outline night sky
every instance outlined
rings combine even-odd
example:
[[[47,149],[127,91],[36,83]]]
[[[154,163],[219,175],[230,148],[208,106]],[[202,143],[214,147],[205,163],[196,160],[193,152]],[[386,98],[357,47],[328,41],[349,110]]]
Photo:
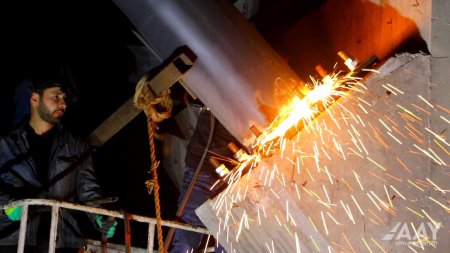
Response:
[[[76,134],[85,138],[110,115],[134,94],[135,83],[129,77],[136,74],[137,68],[135,60],[127,45],[141,45],[131,32],[132,26],[119,9],[110,1],[58,1],[42,3],[41,1],[15,1],[1,8],[10,17],[2,22],[2,79],[0,98],[0,134],[4,134],[13,128],[16,89],[22,81],[36,73],[45,74],[62,69],[68,79],[74,98],[62,122]],[[111,209],[128,211],[132,213],[155,217],[153,194],[148,196],[144,182],[152,177],[148,172],[150,164],[150,156],[145,113],[142,113],[93,154],[99,182],[108,196],[118,196],[120,201],[107,207]],[[160,168],[161,197],[162,213],[164,219],[174,219],[178,192],[162,168]],[[133,245],[145,247],[147,227],[137,225],[133,237]],[[123,227],[119,225],[118,231],[112,241],[123,242]]]
[[[112,1],[100,0],[90,1],[10,1],[2,7],[2,23],[1,72],[2,82],[0,86],[0,134],[4,134],[13,128],[16,89],[22,81],[36,73],[44,74],[56,70],[63,70],[71,88],[73,99],[62,122],[79,136],[86,137],[127,100],[134,95],[135,80],[132,80],[140,70],[135,58],[129,49],[129,45],[142,46],[131,30],[133,26]],[[150,155],[145,114],[142,113],[93,154],[99,181],[107,196],[118,196],[120,201],[109,206],[110,209],[123,210],[133,213],[155,217],[153,195],[147,195],[144,182],[152,176],[147,172],[150,166]],[[310,0],[300,1],[282,0],[275,2],[261,0],[259,13],[251,20],[255,26],[269,42],[275,40],[280,33],[309,11],[324,2]],[[172,220],[175,216],[178,191],[161,167],[159,173],[162,218]],[[133,245],[145,247],[147,226],[136,226],[133,235]],[[112,242],[123,242],[123,226],[119,224],[118,235],[113,238]],[[162,131],[170,131],[171,121],[160,124]],[[176,97],[177,92],[171,94]],[[294,12],[293,9],[302,10]]]

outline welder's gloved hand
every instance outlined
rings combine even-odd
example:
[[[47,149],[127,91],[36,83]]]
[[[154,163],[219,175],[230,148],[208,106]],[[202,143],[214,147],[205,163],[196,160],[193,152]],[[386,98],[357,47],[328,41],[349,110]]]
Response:
[[[17,221],[21,220],[22,214],[22,210],[23,210],[22,206],[17,206],[15,207],[9,208],[4,210],[5,213],[11,221]]]
[[[106,218],[101,215],[98,215],[96,219],[96,222],[98,226],[98,229],[102,234],[107,236],[107,238],[112,238],[114,235],[116,227],[118,223],[114,220],[110,220]]]

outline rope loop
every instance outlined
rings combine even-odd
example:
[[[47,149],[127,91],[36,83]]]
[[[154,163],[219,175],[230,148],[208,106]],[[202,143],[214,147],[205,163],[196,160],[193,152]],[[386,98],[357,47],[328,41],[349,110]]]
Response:
[[[148,194],[151,195],[153,191],[155,183],[156,182],[152,179],[147,179],[149,180],[145,181],[145,185],[147,189]]]
[[[155,96],[150,86],[151,77],[146,73],[138,82],[136,86],[135,96],[133,100],[135,107],[144,111],[147,117],[151,118],[153,122],[157,123],[169,118],[171,114],[173,106],[173,103],[170,97],[170,89],[163,91],[161,95],[155,98]]]
[[[150,85],[151,77],[146,73],[137,83],[135,94],[133,101],[136,108],[143,110],[147,116],[148,136],[149,137],[150,153],[152,163],[149,171],[152,175],[152,178],[146,181],[145,183],[149,196],[153,193],[154,197],[157,225],[157,229],[159,252],[164,253],[164,245],[162,233],[162,226],[161,211],[159,193],[160,185],[159,187],[157,169],[159,165],[159,161],[157,161],[155,144],[154,139],[156,134],[155,129],[157,123],[170,117],[172,111],[173,103],[170,97],[170,92],[168,89],[162,92],[161,96],[155,98]],[[158,109],[163,109],[163,111],[159,111]]]

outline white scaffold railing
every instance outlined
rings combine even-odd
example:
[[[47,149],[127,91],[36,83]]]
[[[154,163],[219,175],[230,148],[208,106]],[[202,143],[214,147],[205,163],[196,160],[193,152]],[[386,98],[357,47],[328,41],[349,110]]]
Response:
[[[55,253],[57,231],[59,212],[60,208],[63,208],[113,217],[117,218],[124,219],[124,214],[121,212],[77,204],[72,203],[46,199],[24,199],[11,202],[3,206],[0,206],[0,209],[5,209],[18,206],[22,206],[23,208],[20,224],[20,228],[17,253],[24,253],[28,214],[28,207],[33,205],[44,206],[52,206],[49,245],[49,253]],[[152,253],[154,246],[155,227],[157,223],[157,219],[144,216],[132,214],[127,214],[128,218],[135,221],[149,224],[147,242],[147,252]],[[179,229],[191,231],[204,234],[211,234],[206,228],[196,227],[171,221],[166,221],[162,220],[162,226],[171,227]]]

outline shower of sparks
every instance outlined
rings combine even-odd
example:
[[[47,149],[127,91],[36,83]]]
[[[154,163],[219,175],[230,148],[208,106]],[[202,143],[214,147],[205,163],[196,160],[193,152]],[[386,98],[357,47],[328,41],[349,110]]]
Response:
[[[371,238],[372,242],[384,253],[387,253],[381,245],[373,238]]]
[[[450,190],[449,178],[442,179],[437,175],[425,177],[422,171],[429,161],[443,169],[442,175],[449,177],[448,166],[450,162],[449,142],[444,133],[428,125],[427,118],[433,113],[442,124],[450,123],[450,110],[441,105],[433,105],[426,95],[414,94],[411,104],[402,103],[402,97],[409,95],[405,88],[391,83],[382,84],[383,94],[387,91],[395,101],[383,101],[390,104],[393,111],[382,111],[373,101],[378,97],[357,78],[337,74],[326,76],[321,82],[312,79],[313,85],[307,85],[312,89],[303,97],[293,97],[280,111],[278,116],[251,146],[252,151],[222,181],[228,184],[227,188],[215,198],[213,208],[220,219],[219,230],[233,235],[234,239],[231,243],[242,243],[242,235],[254,229],[267,229],[283,238],[292,238],[292,251],[301,252],[301,247],[307,246],[311,251],[358,252],[354,249],[363,249],[370,252],[374,249],[385,253],[389,242],[376,235],[365,234],[363,238],[350,228],[362,233],[360,226],[388,226],[390,220],[400,217],[407,217],[432,224],[436,230],[442,227],[441,219],[431,216],[437,212],[426,211],[418,205],[417,196],[429,191],[436,193],[425,198],[431,207],[443,209],[450,214],[449,202],[445,197]],[[424,249],[428,244],[421,228],[417,230],[409,220],[418,241],[406,246],[415,251],[410,245]],[[277,252],[277,241],[269,238],[262,246],[268,252]],[[342,237],[337,236],[344,228],[350,233],[349,237],[342,233]],[[289,192],[294,198],[285,200],[285,192]],[[391,228],[386,227],[385,235],[389,233]],[[375,73],[379,71],[366,70]]]
[[[328,230],[327,225],[322,211],[321,210],[321,215],[323,223],[323,224],[325,231],[326,235],[330,234],[328,232]]]
[[[417,238],[417,240],[419,243],[422,250],[424,250],[424,245],[423,247],[421,236],[417,231],[413,223],[412,222],[410,223],[412,227]]]
[[[206,253],[207,251],[207,246],[209,242],[210,238],[210,235],[208,235],[207,238],[207,240],[203,253]]]
[[[365,237],[361,237],[362,240],[370,253],[372,253],[372,251],[370,247],[364,238]]]

